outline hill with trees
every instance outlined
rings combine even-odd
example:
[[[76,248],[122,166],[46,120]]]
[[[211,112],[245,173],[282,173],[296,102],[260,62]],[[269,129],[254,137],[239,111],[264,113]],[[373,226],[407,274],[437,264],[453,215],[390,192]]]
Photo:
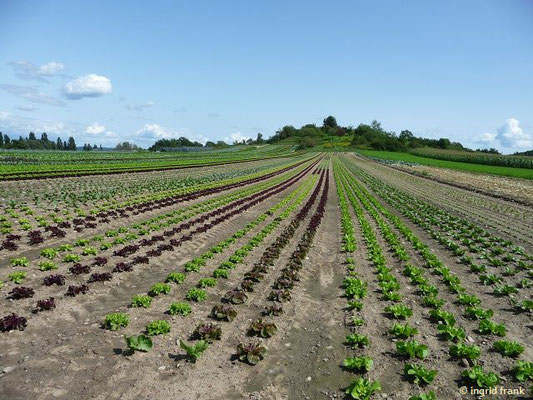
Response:
[[[355,128],[351,126],[344,127],[339,125],[334,116],[329,116],[323,120],[323,124],[319,127],[314,124],[307,124],[298,129],[290,125],[285,126],[277,131],[274,135],[269,138],[267,142],[273,144],[284,140],[291,139],[295,141],[300,149],[311,148],[316,146],[324,142],[333,137],[342,138],[346,138],[350,145],[356,148],[374,150],[397,151],[407,151],[411,149],[422,147],[428,147],[442,149],[467,150],[461,143],[453,142],[446,138],[434,139],[423,138],[414,136],[409,130],[403,130],[398,134],[394,132],[388,132],[382,128],[381,123],[375,120],[370,125],[364,124],[360,124]],[[496,151],[494,148],[490,151]]]

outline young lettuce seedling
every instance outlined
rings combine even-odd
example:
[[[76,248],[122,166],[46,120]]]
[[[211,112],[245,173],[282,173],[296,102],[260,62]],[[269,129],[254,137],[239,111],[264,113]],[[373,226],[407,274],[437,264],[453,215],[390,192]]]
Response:
[[[407,378],[417,385],[426,385],[431,383],[434,379],[437,373],[437,370],[428,370],[424,367],[420,365],[414,364],[406,364],[404,368],[404,372]]]
[[[212,343],[216,340],[220,340],[222,332],[221,328],[217,325],[210,323],[202,323],[198,325],[193,333],[193,336],[199,339],[207,341],[208,343]]]
[[[27,320],[23,317],[13,313],[0,319],[0,331],[5,332],[13,330],[18,330],[23,331],[27,324]]]
[[[353,347],[363,347],[368,346],[370,342],[367,336],[360,334],[354,333],[347,336],[346,337],[346,342],[347,344],[352,346]]]
[[[249,329],[249,333],[256,335],[266,338],[273,336],[277,331],[277,327],[274,323],[263,321],[261,318],[252,322]]]
[[[149,308],[151,305],[152,301],[152,297],[145,295],[137,295],[132,298],[131,305],[131,307]]]
[[[151,288],[149,294],[152,296],[157,296],[161,294],[167,294],[169,293],[171,289],[170,285],[163,283],[155,283]]]
[[[187,355],[188,355],[192,362],[196,362],[197,360],[200,356],[208,347],[208,342],[204,340],[200,340],[193,345],[187,345],[184,341],[180,340],[179,343],[181,348],[186,351]]]
[[[521,354],[524,350],[524,346],[517,342],[506,341],[502,340],[503,341],[496,341],[493,346],[493,349],[504,356],[509,357],[516,357]]]
[[[366,400],[370,399],[373,394],[381,389],[381,384],[377,381],[372,382],[364,378],[359,377],[350,384],[346,390],[346,394],[348,394],[352,399],[359,400]]]
[[[513,370],[515,374],[515,378],[520,382],[523,382],[529,379],[529,380],[533,380],[533,362],[523,361],[518,360]]]
[[[146,327],[147,334],[150,336],[165,334],[169,332],[170,332],[171,327],[169,323],[167,321],[163,320],[157,320],[148,324]]]
[[[19,284],[23,282],[23,281],[26,277],[27,273],[24,271],[15,271],[8,275],[8,278],[13,282],[16,284]]]
[[[395,318],[400,319],[406,319],[409,317],[413,314],[411,309],[407,306],[400,304],[395,304],[397,305],[387,306],[384,311],[390,314]]]
[[[151,338],[147,336],[143,335],[139,335],[137,336],[126,337],[126,341],[129,349],[133,351],[140,351],[145,352],[149,351],[152,347],[153,344]]]
[[[459,359],[463,359],[474,360],[480,357],[480,347],[473,345],[467,345],[462,343],[458,343],[451,346],[449,351],[452,356]]]
[[[410,341],[400,341],[396,343],[396,349],[399,354],[404,356],[408,358],[415,358],[423,359],[427,357],[429,353],[427,346],[422,344],[417,343],[415,339]]]
[[[246,344],[240,343],[237,348],[237,352],[238,354],[239,360],[246,362],[251,365],[256,365],[259,361],[263,359],[265,355],[267,350],[264,346],[259,343],[252,343]]]
[[[343,366],[348,369],[356,371],[368,372],[372,368],[373,364],[373,358],[365,356],[359,357],[348,357],[343,360]]]
[[[488,319],[485,319],[480,321],[478,330],[481,334],[486,335],[493,334],[491,335],[496,335],[502,337],[506,335],[506,329],[505,325],[501,324],[498,324]]]
[[[431,391],[427,393],[422,393],[419,395],[412,396],[408,399],[411,400],[437,400],[437,398],[434,392],[432,391]]]
[[[408,324],[403,324],[395,323],[391,328],[389,332],[397,337],[404,338],[408,338],[417,334],[418,330]]]
[[[217,305],[213,307],[212,312],[212,316],[217,319],[220,320],[232,321],[237,315],[237,311],[233,308],[229,306],[223,305]]]
[[[104,327],[107,329],[114,331],[127,326],[129,322],[129,317],[127,314],[121,313],[112,313],[105,316]]]
[[[463,371],[461,375],[467,382],[476,386],[480,388],[487,388],[492,387],[498,384],[500,380],[499,376],[492,372],[485,372],[481,366],[475,366],[470,369]]]
[[[169,273],[166,279],[166,282],[172,282],[178,284],[180,284],[184,282],[185,278],[185,274],[177,272],[171,272],[173,273]]]
[[[196,288],[192,288],[187,292],[186,297],[186,299],[189,300],[197,302],[205,301],[207,297],[207,294],[205,290]]]
[[[192,310],[190,305],[188,303],[182,302],[175,302],[177,303],[172,303],[169,309],[169,313],[172,315],[177,315],[186,316],[190,314]]]

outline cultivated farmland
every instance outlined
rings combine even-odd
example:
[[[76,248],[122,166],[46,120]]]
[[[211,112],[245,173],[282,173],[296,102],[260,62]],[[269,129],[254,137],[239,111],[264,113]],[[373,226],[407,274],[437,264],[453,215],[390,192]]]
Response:
[[[328,399],[339,398],[454,399],[477,398],[470,392],[491,387],[526,393],[512,397],[500,393],[493,398],[529,398],[533,381],[533,213],[526,197],[512,202],[512,179],[506,180],[506,196],[492,196],[488,189],[446,184],[445,180],[415,175],[351,153],[294,152],[291,146],[266,146],[254,151],[209,152],[199,155],[106,153],[104,160],[52,153],[5,153],[1,164],[0,253],[0,398],[7,399]],[[517,180],[517,185],[530,185],[531,181]]]

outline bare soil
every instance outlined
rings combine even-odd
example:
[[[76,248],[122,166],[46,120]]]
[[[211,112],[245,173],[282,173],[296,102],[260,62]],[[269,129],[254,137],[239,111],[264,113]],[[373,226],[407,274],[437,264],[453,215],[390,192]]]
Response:
[[[284,314],[274,319],[279,331],[270,339],[260,339],[268,349],[265,359],[253,367],[235,359],[237,343],[253,340],[247,333],[250,322],[260,316],[275,278],[288,261],[316,207],[316,202],[262,282],[256,285],[244,304],[235,306],[239,315],[231,322],[217,322],[222,328],[222,338],[211,345],[196,363],[190,363],[177,343],[178,339],[188,340],[199,322],[214,322],[209,316],[212,307],[220,302],[225,292],[234,287],[294,217],[294,212],[234,269],[228,280],[220,279],[216,287],[208,290],[207,301],[192,303],[192,313],[187,317],[170,316],[166,312],[173,301],[184,301],[186,293],[200,278],[210,276],[216,267],[276,217],[272,215],[208,262],[199,273],[189,273],[183,285],[173,285],[170,294],[156,297],[148,310],[127,308],[132,296],[147,292],[153,283],[163,281],[170,271],[180,271],[185,263],[231,235],[287,196],[297,185],[251,208],[247,213],[228,220],[170,252],[165,252],[148,265],[137,265],[132,273],[115,274],[111,282],[91,284],[91,293],[70,299],[61,298],[57,310],[30,316],[26,330],[0,333],[0,400],[86,399],[109,400],[215,399],[220,400],[336,399],[345,398],[344,390],[356,375],[341,368],[342,360],[347,356],[366,355],[374,358],[374,368],[363,377],[382,382],[381,398],[405,399],[421,391],[404,379],[403,366],[406,362],[395,354],[395,339],[387,332],[394,322],[383,311],[388,302],[382,299],[375,270],[370,260],[357,220],[353,215],[357,245],[353,256],[360,278],[368,283],[368,294],[361,312],[348,311],[341,286],[346,273],[345,254],[341,250],[340,209],[331,169],[328,201],[323,219],[289,302],[283,304]],[[514,204],[434,182],[420,188],[419,178],[400,171],[363,161],[359,165],[382,180],[461,215],[472,208],[471,217],[508,238],[511,231],[526,244],[533,221],[531,211]],[[400,282],[402,299],[415,313],[409,322],[419,330],[416,340],[429,346],[430,356],[422,364],[438,371],[437,379],[423,391],[434,390],[440,398],[459,400],[460,374],[466,367],[448,356],[448,344],[437,335],[436,325],[429,321],[429,309],[421,306],[419,293],[401,273],[403,265],[393,255],[372,217],[365,213],[386,255],[387,264]],[[512,313],[507,303],[491,295],[453,255],[422,229],[400,215],[404,223],[436,253],[462,281],[467,290],[482,299],[483,307],[495,310],[494,321],[505,322],[508,329],[507,340],[517,340],[527,347],[521,359],[533,360],[531,315]],[[465,319],[462,308],[438,277],[425,270],[427,278],[440,289],[440,296],[447,300],[446,309],[453,312],[471,341],[482,348],[482,363],[487,369],[505,376],[505,387],[519,387],[507,373],[515,362],[489,350],[496,339],[476,333],[477,322]],[[163,318],[171,323],[171,333],[155,337],[151,352],[130,354],[126,351],[125,336],[141,333],[148,322]],[[368,336],[371,342],[367,348],[352,349],[344,344],[346,336],[355,330],[349,322],[354,314],[366,321],[357,331]],[[101,328],[104,315],[118,311],[130,314],[129,327],[114,332]],[[26,299],[15,305],[2,298],[0,302],[0,317],[12,310],[29,313],[35,299]],[[409,242],[402,240],[414,264],[421,267],[425,264]],[[39,293],[39,298],[65,291],[52,286]],[[110,266],[124,260],[108,254]],[[523,222],[518,230],[509,224]],[[383,205],[398,215],[394,209],[382,201]],[[29,277],[32,283],[42,276]],[[475,196],[483,200],[475,204]],[[28,249],[29,257],[37,257]]]

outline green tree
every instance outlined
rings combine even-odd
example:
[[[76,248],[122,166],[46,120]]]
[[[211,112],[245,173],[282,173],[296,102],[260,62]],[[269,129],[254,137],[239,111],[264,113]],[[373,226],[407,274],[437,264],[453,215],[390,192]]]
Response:
[[[0,132],[0,148],[4,146],[4,140],[2,132]]]
[[[440,138],[437,142],[437,146],[442,149],[446,149],[451,147],[451,143],[449,139],[445,138]]]
[[[7,134],[4,134],[4,144],[6,147],[10,144],[11,140]]]
[[[414,143],[415,144],[413,140],[414,139],[414,135],[408,130],[402,130],[400,133],[399,137],[398,137],[400,141],[401,141],[403,145],[411,147],[414,147]]]
[[[258,133],[257,135],[256,142],[257,144],[261,144],[265,142],[264,141],[262,133]]]
[[[308,136],[300,138],[298,147],[296,148],[301,149],[305,149],[315,147],[317,144],[317,142],[315,138],[313,137]]]
[[[323,120],[323,127],[336,128],[338,127],[336,119],[332,116],[329,116]]]
[[[39,139],[43,142],[48,142],[48,137],[46,132],[43,132],[41,135],[41,139]]]
[[[127,141],[123,142],[116,145],[115,150],[122,151],[132,151],[137,150],[140,148],[138,146]]]
[[[70,138],[69,136],[67,148],[69,150],[76,150],[76,144],[74,139],[72,136]]]
[[[380,122],[376,120],[373,120],[371,124],[371,128],[377,131],[383,132],[383,129]]]

